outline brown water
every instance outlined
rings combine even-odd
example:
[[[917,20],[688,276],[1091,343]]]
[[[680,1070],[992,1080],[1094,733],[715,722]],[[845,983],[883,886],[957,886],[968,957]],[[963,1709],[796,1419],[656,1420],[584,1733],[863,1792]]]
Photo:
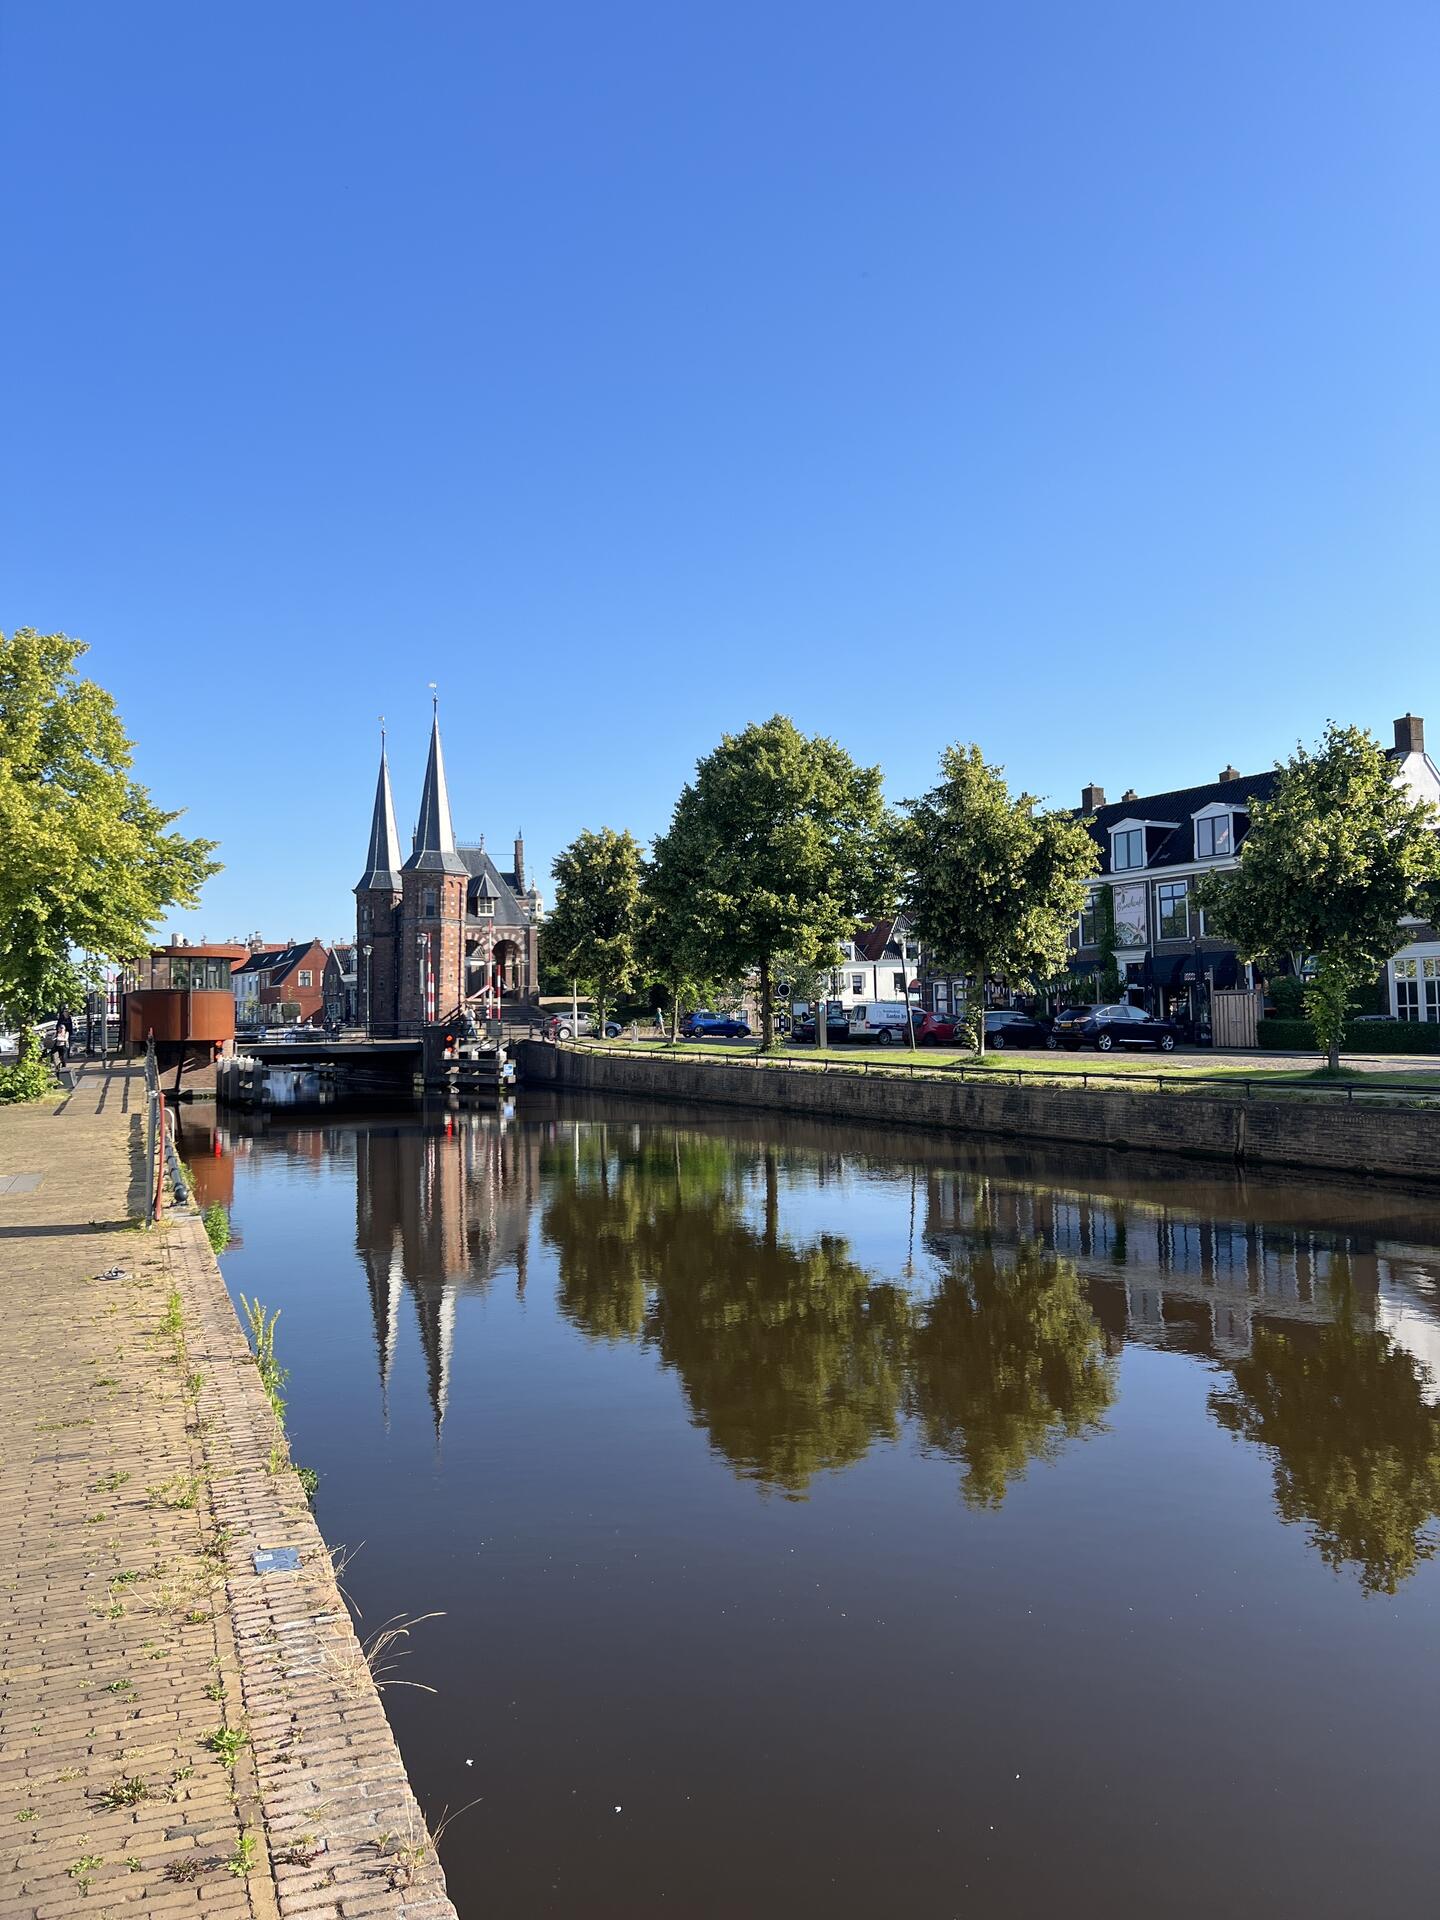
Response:
[[[443,1612],[416,1632],[404,1676],[438,1689],[385,1696],[426,1811],[463,1807],[441,1849],[461,1914],[682,1917],[1358,1915],[1435,1906],[1440,1436],[1430,1361],[1440,1358],[1440,1218],[1428,1197],[1085,1154],[1029,1155],[839,1127],[527,1097],[513,1116],[381,1120],[189,1139],[205,1198],[232,1199],[238,1244],[223,1262],[231,1285],[278,1307],[296,1456],[321,1472],[316,1514],[329,1540],[356,1549],[346,1577],[370,1628],[400,1613]]]

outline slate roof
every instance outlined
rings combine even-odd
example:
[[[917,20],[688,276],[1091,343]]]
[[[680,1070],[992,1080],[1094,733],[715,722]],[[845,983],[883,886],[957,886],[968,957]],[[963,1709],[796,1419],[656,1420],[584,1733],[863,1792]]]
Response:
[[[429,752],[412,852],[404,864],[404,871],[459,873],[465,871],[455,845],[437,714],[433,721]]]
[[[1126,820],[1174,823],[1164,837],[1148,836],[1148,856],[1145,870],[1195,864],[1193,815],[1218,801],[1246,813],[1251,799],[1263,801],[1270,797],[1278,774],[1272,770],[1227,781],[1216,781],[1193,787],[1110,802],[1096,810],[1090,830],[1101,852],[1100,873],[1110,873],[1110,830]],[[1083,817],[1082,809],[1075,809],[1076,816]]]
[[[399,892],[401,885],[400,872],[401,864],[398,834],[386,754],[383,745],[372,816],[372,823],[365,870],[355,888],[356,892],[370,890]]]
[[[264,950],[251,954],[243,964],[232,969],[232,975],[277,970],[284,976],[299,966],[312,952],[315,942],[311,941],[278,949]]]
[[[462,845],[458,849],[459,857],[471,878],[467,891],[467,915],[475,917],[475,899],[486,891],[495,902],[494,914],[484,916],[484,924],[522,928],[529,928],[529,918],[516,895],[507,876],[500,872],[483,847]]]

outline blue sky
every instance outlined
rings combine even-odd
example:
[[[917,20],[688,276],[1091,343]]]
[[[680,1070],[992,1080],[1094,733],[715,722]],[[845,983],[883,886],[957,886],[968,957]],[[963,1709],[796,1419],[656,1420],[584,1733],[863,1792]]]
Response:
[[[1430,0],[1381,4],[849,4],[338,4],[58,4],[0,9],[0,120],[5,156],[0,622],[76,633],[138,740],[141,777],[222,846],[227,867],[181,929],[331,937],[353,924],[381,712],[388,715],[402,835],[414,818],[433,680],[439,682],[457,829],[506,846],[518,823],[541,866],[583,825],[657,831],[694,762],[723,732],[779,709],[884,768],[893,798],[928,785],[942,743],[973,738],[1020,783],[1070,804],[1091,777],[1115,792],[1263,767],[1334,714],[1382,732],[1408,707],[1440,724],[1440,114],[1440,13]]]

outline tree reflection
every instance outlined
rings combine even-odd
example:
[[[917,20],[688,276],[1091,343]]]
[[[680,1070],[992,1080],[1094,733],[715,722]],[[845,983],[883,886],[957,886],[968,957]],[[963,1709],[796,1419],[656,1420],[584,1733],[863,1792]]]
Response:
[[[588,1335],[603,1339],[643,1337],[679,1375],[694,1418],[738,1473],[793,1496],[802,1495],[815,1473],[853,1463],[878,1439],[896,1437],[901,1406],[910,1308],[902,1292],[875,1279],[851,1258],[846,1241],[827,1235],[797,1245],[778,1232],[778,1161],[771,1153],[737,1157],[731,1144],[677,1136],[613,1148],[596,1136],[577,1144],[570,1164],[558,1153],[542,1230],[559,1257],[559,1309]],[[754,1174],[763,1177],[763,1221],[749,1219],[749,1182]]]
[[[1389,1594],[1437,1549],[1433,1523],[1440,1510],[1440,1417],[1424,1396],[1430,1380],[1424,1366],[1383,1332],[1363,1325],[1347,1286],[1337,1290],[1334,1323],[1282,1332],[1257,1327],[1249,1355],[1233,1364],[1234,1385],[1211,1394],[1210,1411],[1225,1429],[1270,1451],[1275,1462],[1275,1500],[1282,1520],[1307,1525],[1311,1542],[1331,1568],[1354,1567],[1364,1590]]]
[[[1054,1459],[1064,1443],[1099,1430],[1116,1391],[1114,1369],[1105,1352],[1103,1336],[1073,1265],[1030,1242],[1021,1242],[1003,1263],[988,1245],[956,1256],[938,1292],[926,1306],[912,1339],[910,1401],[925,1447],[963,1463],[962,1494],[969,1505],[998,1508],[1011,1481],[1022,1477],[1032,1459]]]

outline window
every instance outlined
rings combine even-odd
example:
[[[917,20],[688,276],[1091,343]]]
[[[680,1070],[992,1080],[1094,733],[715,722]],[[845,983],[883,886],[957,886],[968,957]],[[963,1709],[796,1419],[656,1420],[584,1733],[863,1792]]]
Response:
[[[475,903],[475,912],[477,917],[494,917],[495,903],[493,897],[479,895]]]
[[[1403,1021],[1417,1021],[1420,1017],[1418,970],[1417,962],[1413,959],[1403,960],[1398,959],[1393,963],[1395,983],[1395,996],[1396,1016]]]
[[[1098,892],[1092,891],[1088,897],[1086,905],[1079,918],[1079,942],[1082,947],[1098,945],[1099,934]]]
[[[1189,939],[1188,887],[1185,881],[1158,884],[1156,888],[1156,904],[1158,923],[1158,938],[1163,939]]]
[[[1424,1001],[1423,1006],[1423,1017],[1428,1021],[1440,1021],[1440,958],[1426,958],[1422,963]]]
[[[435,918],[437,913],[437,894],[435,888],[424,888],[422,896],[422,916],[426,918]]]
[[[906,991],[906,974],[902,971],[897,971],[892,975],[894,992],[904,999]]]
[[[864,993],[864,975],[860,973],[851,974],[851,990],[856,996]]]
[[[1204,816],[1196,820],[1196,857],[1202,859],[1226,857],[1233,853],[1233,828],[1231,814]]]
[[[360,909],[360,929],[362,933],[369,933],[371,926],[371,909],[369,905],[362,905]]]
[[[309,989],[312,985],[312,972],[308,969],[301,969],[297,977],[297,983],[300,989]]]
[[[1112,834],[1112,870],[1121,871],[1143,867],[1145,863],[1144,828],[1134,828]]]

